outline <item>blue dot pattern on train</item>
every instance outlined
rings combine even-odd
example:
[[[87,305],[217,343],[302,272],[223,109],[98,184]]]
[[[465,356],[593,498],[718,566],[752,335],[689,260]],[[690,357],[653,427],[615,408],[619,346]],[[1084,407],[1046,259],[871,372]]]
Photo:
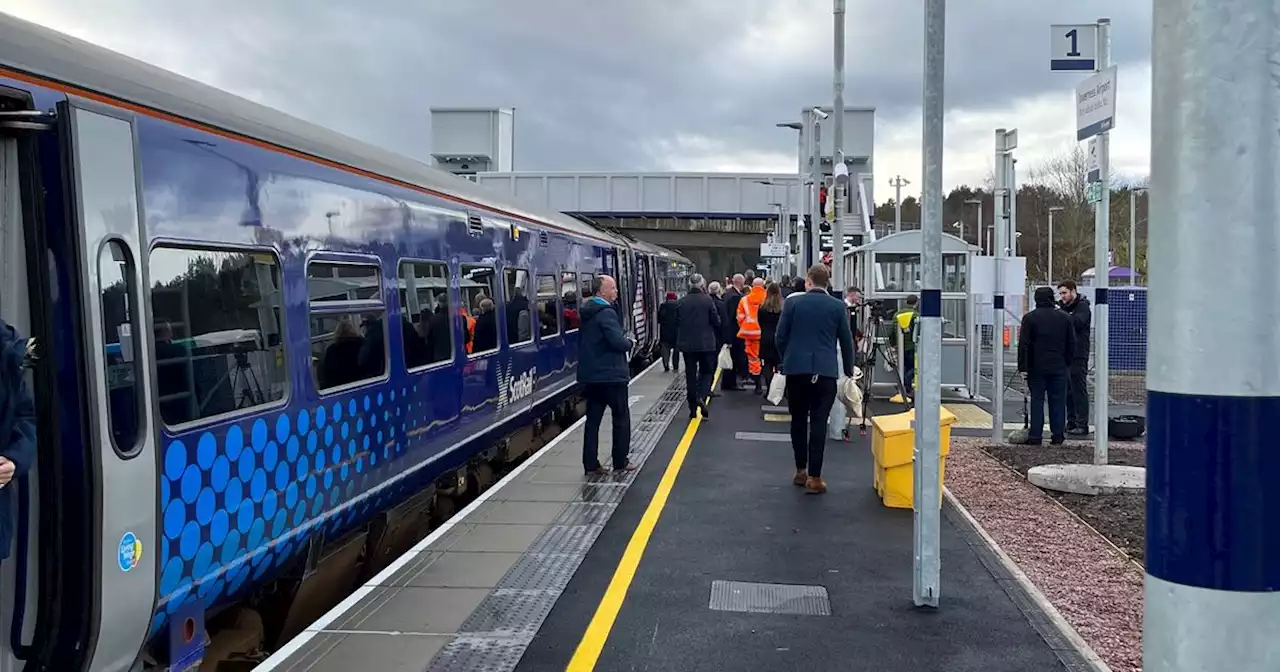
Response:
[[[408,488],[421,487],[416,481],[400,482],[378,494],[350,505],[352,498],[389,478],[391,465],[405,453],[405,436],[415,428],[407,420],[427,421],[427,395],[416,395],[416,386],[383,392],[369,391],[304,409],[287,409],[266,415],[246,418],[230,425],[173,438],[164,445],[161,474],[161,531],[159,603],[150,631],[155,636],[179,610],[194,604],[205,610],[218,601],[236,597],[256,579],[263,578],[304,550],[308,537],[320,532],[331,539]]]

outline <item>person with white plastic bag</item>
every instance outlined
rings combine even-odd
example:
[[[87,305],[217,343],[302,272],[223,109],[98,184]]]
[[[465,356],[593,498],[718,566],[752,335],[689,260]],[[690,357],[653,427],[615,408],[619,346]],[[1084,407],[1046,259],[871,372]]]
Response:
[[[827,292],[830,274],[826,266],[818,264],[807,272],[805,295],[786,300],[776,334],[777,347],[782,357],[782,370],[786,377],[788,404],[791,416],[791,436],[796,469],[793,479],[795,485],[804,487],[807,494],[823,494],[828,489],[821,475],[828,423],[837,395],[837,385],[841,372],[851,380],[854,374],[853,339],[844,302]]]
[[[721,329],[720,314],[715,302],[705,291],[705,278],[697,273],[690,276],[688,293],[675,304],[676,320],[676,347],[684,356],[686,367],[686,391],[690,419],[694,419],[700,410],[704,420],[710,418],[706,403],[714,377],[715,355]]]

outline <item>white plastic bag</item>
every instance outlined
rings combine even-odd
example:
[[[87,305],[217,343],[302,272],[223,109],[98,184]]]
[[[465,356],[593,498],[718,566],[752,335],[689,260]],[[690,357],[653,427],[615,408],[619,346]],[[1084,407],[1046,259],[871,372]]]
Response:
[[[775,406],[780,405],[784,398],[786,385],[786,381],[785,376],[780,373],[775,373],[770,383],[767,396],[768,401]]]
[[[721,349],[718,356],[718,368],[724,370],[731,370],[734,368],[729,346],[725,345]]]
[[[844,405],[850,419],[861,419],[863,407],[863,393],[858,383],[862,376],[862,371],[855,368],[853,377],[842,377],[839,382],[837,394],[840,402]]]

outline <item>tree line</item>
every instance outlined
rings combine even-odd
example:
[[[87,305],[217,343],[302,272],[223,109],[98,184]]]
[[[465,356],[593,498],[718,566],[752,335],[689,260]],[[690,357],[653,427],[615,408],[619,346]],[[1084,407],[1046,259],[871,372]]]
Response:
[[[1052,157],[1028,171],[1020,169],[1016,213],[1016,230],[1022,234],[1017,242],[1019,255],[1027,257],[1027,278],[1033,281],[1079,279],[1082,272],[1094,266],[1095,207],[1085,198],[1088,161],[1084,149],[1077,144],[1072,150]],[[1122,184],[1112,178],[1110,203],[1110,247],[1115,265],[1128,266],[1130,199],[1136,197],[1135,267],[1140,276],[1145,277],[1148,222],[1148,201],[1144,182]],[[952,235],[963,235],[967,242],[987,249],[987,234],[994,219],[993,177],[989,176],[984,185],[976,187],[965,185],[954,188],[946,195],[943,210],[944,231]],[[909,196],[902,199],[901,216],[904,229],[918,228],[921,217],[921,204],[917,198]],[[890,199],[876,208],[875,218],[878,231],[892,231],[895,219],[894,200]],[[1049,216],[1051,208],[1063,208],[1054,212],[1053,279],[1048,278]],[[984,232],[977,231],[980,207]]]

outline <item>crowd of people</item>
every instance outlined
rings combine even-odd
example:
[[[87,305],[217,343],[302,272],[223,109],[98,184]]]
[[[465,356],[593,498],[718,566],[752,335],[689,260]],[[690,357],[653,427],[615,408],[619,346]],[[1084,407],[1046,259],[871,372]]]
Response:
[[[839,375],[854,376],[854,330],[845,301],[830,290],[830,272],[825,265],[816,265],[802,278],[772,282],[749,271],[715,282],[693,273],[685,297],[668,292],[658,314],[663,370],[678,371],[683,358],[690,418],[711,419],[707,400],[724,392],[752,391],[762,396],[777,374],[786,376],[786,395],[791,416],[791,435],[796,468],[792,481],[810,493],[821,494],[828,489],[822,476],[827,420],[834,403]],[[616,288],[612,278],[600,276],[595,294],[601,309],[592,310],[590,303],[582,309],[578,380],[586,385],[587,421],[582,464],[589,475],[603,472],[598,459],[598,431],[605,406],[613,413],[613,469],[635,469],[627,460],[629,428],[626,406],[626,355],[632,349],[615,311],[603,310]],[[712,390],[715,370],[722,369],[720,391]],[[719,362],[721,351],[727,351],[729,362]]]
[[[683,359],[689,419],[711,420],[707,400],[724,392],[751,391],[762,396],[776,376],[783,374],[795,463],[794,484],[815,495],[828,490],[822,473],[828,418],[836,399],[839,378],[854,376],[855,343],[862,338],[849,307],[861,305],[861,291],[848,287],[843,298],[830,288],[830,269],[819,263],[808,270],[804,278],[770,281],[749,271],[718,282],[693,273],[684,297],[668,292],[658,314],[663,370],[678,372]],[[1031,408],[1027,442],[1041,443],[1047,402],[1052,443],[1061,444],[1068,437],[1088,434],[1087,362],[1089,354],[1090,304],[1070,280],[1057,286],[1057,302],[1052,288],[1042,287],[1034,292],[1035,308],[1023,317],[1018,348],[1018,369],[1027,379]],[[587,385],[587,435],[584,441],[584,467],[587,473],[600,473],[597,435],[605,407],[613,412],[613,468],[630,470],[636,467],[627,460],[630,427],[627,406],[627,357],[633,348],[615,310],[606,310],[617,290],[612,277],[599,277],[594,298],[582,307],[579,380]],[[919,298],[910,295],[893,320],[902,333],[903,381],[909,396],[913,393]],[[722,369],[720,391],[712,389],[716,369]]]

